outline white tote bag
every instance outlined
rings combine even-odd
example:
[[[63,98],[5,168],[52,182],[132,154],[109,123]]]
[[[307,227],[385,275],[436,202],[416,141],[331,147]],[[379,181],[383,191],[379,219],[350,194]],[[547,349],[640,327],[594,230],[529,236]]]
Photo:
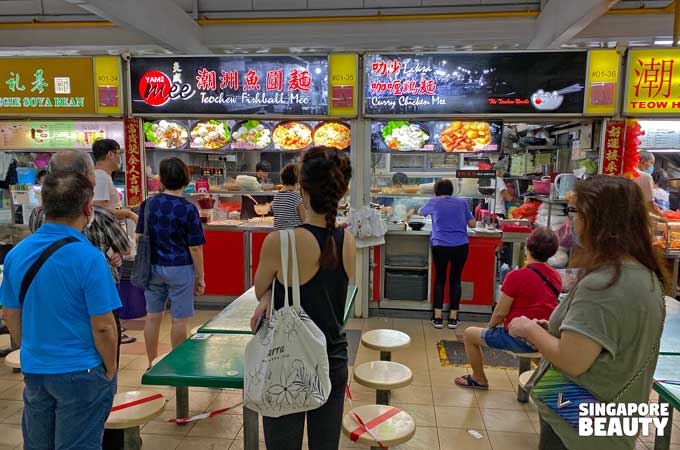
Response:
[[[270,320],[266,320],[248,344],[245,353],[244,406],[266,417],[276,417],[316,409],[326,403],[331,390],[326,342],[324,334],[308,316],[301,307],[299,277],[294,230],[279,231],[281,243],[281,256],[285,295],[284,307],[274,312],[274,287],[272,287]],[[292,250],[292,281],[293,305],[289,307],[288,285],[289,240]]]

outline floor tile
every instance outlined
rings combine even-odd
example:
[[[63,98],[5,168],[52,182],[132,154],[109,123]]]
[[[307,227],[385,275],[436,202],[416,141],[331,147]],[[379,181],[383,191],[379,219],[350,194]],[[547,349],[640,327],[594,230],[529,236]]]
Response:
[[[517,450],[538,449],[538,435],[533,433],[505,432],[489,431],[489,436],[493,449],[512,450]]]
[[[22,423],[23,415],[23,409],[21,409],[8,417],[0,422],[13,425],[19,425],[19,427]]]
[[[488,373],[487,377],[489,384],[489,390],[512,391],[516,391],[506,373]]]
[[[432,450],[440,450],[437,430],[436,428],[422,427],[417,427],[414,437],[406,443],[396,446],[390,448],[394,450],[421,450],[425,449]]]
[[[211,404],[220,395],[216,392],[189,392],[189,410],[194,411],[206,411]],[[166,409],[171,410],[176,410],[176,401],[171,401],[166,405]]]
[[[468,369],[464,367],[441,367],[436,368],[430,368],[430,377],[432,385],[444,385],[455,386],[455,378],[466,375],[469,373]]]
[[[431,405],[433,404],[432,391],[430,386],[416,386],[412,385],[410,386],[396,390],[392,393],[391,400],[396,403],[418,404]]]
[[[435,411],[438,428],[446,428],[483,429],[485,428],[483,419],[479,409],[477,408],[453,407],[435,406]]]
[[[23,410],[23,401],[5,400],[0,400],[0,421],[3,421],[19,411]]]
[[[456,406],[477,408],[478,404],[474,393],[472,389],[468,389],[456,386],[444,385],[445,386],[432,384],[432,389],[435,405],[444,406]]]
[[[221,415],[212,418],[203,420],[196,422],[194,428],[189,432],[187,437],[199,437],[210,438],[227,439],[234,440],[242,427],[243,423],[242,416],[232,415]]]
[[[221,439],[199,438],[185,438],[180,443],[176,450],[227,450],[233,445],[233,440]]]
[[[141,437],[143,441],[143,450],[176,450],[182,439],[181,437],[171,436],[167,436],[151,434],[146,434],[142,433]]]
[[[242,450],[244,449],[243,442],[242,438],[238,439],[235,439],[232,444],[229,450]],[[262,450],[266,450],[265,442],[263,440],[259,442],[259,449]]]
[[[20,425],[4,424],[0,424],[0,445],[9,446],[15,447],[23,442],[22,431]]]
[[[23,394],[24,386],[23,382],[19,382],[12,387],[0,393],[0,400],[4,400],[23,401]]]
[[[476,429],[477,432],[482,435],[482,438],[477,438],[468,433],[468,430],[464,429],[453,429],[439,428],[438,431],[441,450],[491,450],[491,446],[486,432],[482,429]]]
[[[124,386],[135,387],[141,385],[141,378],[145,371],[143,370],[131,370],[123,369],[118,372],[118,386]]]
[[[222,414],[235,415],[243,415],[243,407],[241,406],[233,407],[243,401],[241,394],[233,393],[226,394],[219,394],[215,399],[209,406],[206,410],[212,411],[225,408],[232,408]]]
[[[15,380],[4,380],[0,379],[0,394],[1,394],[6,391],[17,386],[20,382]]]
[[[436,427],[437,425],[434,407],[429,405],[423,405],[405,404],[390,402],[390,405],[400,409],[408,413],[415,421],[417,427]]]
[[[188,423],[184,425],[179,425],[166,421],[169,419],[174,418],[176,412],[165,410],[162,415],[149,422],[141,429],[141,433],[148,434],[184,437],[192,430],[196,423]],[[194,411],[190,413],[190,416],[201,413],[197,411]]]
[[[487,431],[503,431],[521,433],[535,433],[535,429],[525,411],[517,411],[493,409],[482,409],[481,411]]]
[[[3,363],[0,366],[0,380],[8,380],[23,381],[23,374],[20,372],[12,372],[14,371]]]
[[[483,409],[499,409],[504,410],[525,411],[524,404],[519,402],[517,399],[517,395],[515,392],[507,391],[486,391],[476,390],[475,393],[479,407]]]

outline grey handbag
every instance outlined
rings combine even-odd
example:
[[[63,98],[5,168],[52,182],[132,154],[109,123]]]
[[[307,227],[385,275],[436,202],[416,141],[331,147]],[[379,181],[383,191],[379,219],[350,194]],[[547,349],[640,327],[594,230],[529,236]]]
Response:
[[[151,199],[147,199],[144,209],[144,233],[139,239],[137,245],[137,250],[134,263],[134,267],[130,279],[131,283],[135,286],[144,289],[148,286],[151,274],[151,244],[149,234],[148,219],[149,221],[149,210],[151,206]]]

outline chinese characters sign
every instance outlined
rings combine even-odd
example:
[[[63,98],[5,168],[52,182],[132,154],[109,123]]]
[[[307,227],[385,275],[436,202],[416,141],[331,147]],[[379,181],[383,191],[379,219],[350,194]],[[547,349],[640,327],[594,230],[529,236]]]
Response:
[[[627,114],[666,114],[680,112],[680,49],[642,49],[629,51],[627,84],[626,91],[627,95],[624,109]]]
[[[124,123],[125,129],[125,153],[126,201],[127,206],[133,207],[141,205],[143,197],[143,181],[145,177],[142,164],[140,130],[140,123],[139,119],[127,118]]]
[[[470,53],[409,55],[401,54],[374,54],[365,56],[365,99],[364,110],[367,115],[417,114],[421,115],[436,114],[446,115],[467,114],[582,114],[584,105],[584,90],[587,60],[587,52],[534,52],[530,53]]]
[[[622,175],[623,164],[625,133],[625,121],[613,120],[608,120],[605,127],[602,164],[602,173],[608,175]]]
[[[64,115],[88,115],[97,113],[95,106],[93,63],[93,58],[2,58],[0,66],[0,115],[41,115],[45,114]]]
[[[239,57],[187,57],[165,58],[134,58],[131,62],[132,112],[139,114],[240,114],[319,115],[329,115],[329,79],[328,56],[243,56]]]

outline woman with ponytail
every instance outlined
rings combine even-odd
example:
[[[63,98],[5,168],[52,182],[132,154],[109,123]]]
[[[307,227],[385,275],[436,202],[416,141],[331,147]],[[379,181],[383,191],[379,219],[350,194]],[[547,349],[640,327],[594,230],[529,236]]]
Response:
[[[306,418],[309,447],[316,450],[337,450],[339,445],[346,382],[348,378],[347,357],[347,340],[343,328],[343,316],[348,284],[354,278],[355,262],[355,245],[353,237],[343,229],[336,227],[336,217],[339,201],[346,195],[351,175],[351,167],[348,159],[341,151],[324,147],[315,147],[308,151],[303,159],[300,171],[300,188],[306,212],[304,224],[295,229],[296,249],[299,271],[301,303],[304,310],[323,332],[326,338],[332,388],[328,401],[321,408],[311,411],[274,418],[263,417],[264,434],[267,448],[281,450],[298,450],[302,448],[304,426]],[[274,232],[264,240],[255,280],[256,295],[260,302],[251,320],[251,326],[254,331],[259,318],[263,315],[269,316],[270,290],[274,282],[275,305],[277,309],[283,307],[284,293],[282,282],[279,232]]]

